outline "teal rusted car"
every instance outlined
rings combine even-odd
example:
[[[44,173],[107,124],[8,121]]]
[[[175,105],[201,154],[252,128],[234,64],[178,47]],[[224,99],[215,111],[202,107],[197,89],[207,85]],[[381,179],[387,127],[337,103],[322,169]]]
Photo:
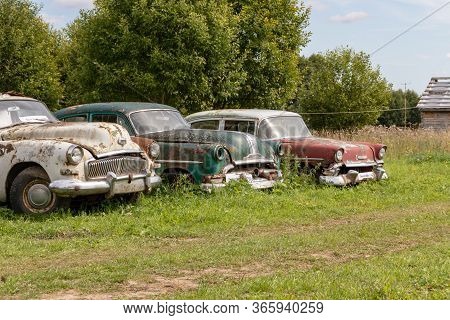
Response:
[[[216,130],[191,129],[177,109],[166,105],[151,103],[136,103],[114,102],[112,103],[100,103],[80,105],[59,110],[55,114],[58,119],[67,122],[108,122],[117,123],[125,127],[133,138],[159,166],[157,173],[171,181],[175,180],[182,175],[187,176],[192,182],[200,184],[206,190],[216,187],[224,187],[228,181],[243,179],[247,180],[253,188],[258,189],[271,188],[282,177],[279,168],[279,157],[270,145],[250,134],[238,132],[228,132]]]

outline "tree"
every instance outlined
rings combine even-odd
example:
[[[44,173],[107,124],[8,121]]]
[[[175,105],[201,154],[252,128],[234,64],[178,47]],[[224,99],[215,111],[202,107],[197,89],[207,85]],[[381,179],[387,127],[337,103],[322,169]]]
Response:
[[[420,111],[416,108],[420,99],[418,94],[412,90],[407,90],[406,93],[402,90],[396,90],[392,92],[392,96],[391,101],[389,105],[389,109],[382,113],[378,120],[378,123],[384,126],[404,126],[404,110],[397,110],[405,108],[405,97],[406,99],[406,112],[407,116],[406,120],[408,126],[416,126],[420,124],[421,120]]]
[[[39,7],[27,0],[0,0],[0,92],[16,91],[42,100],[52,107],[56,106],[62,94],[62,89],[59,83],[59,73],[56,61],[57,35],[39,15]]]
[[[300,51],[308,42],[310,34],[306,29],[309,23],[310,9],[302,2],[295,0],[273,0],[251,1],[247,0],[235,1],[231,0],[235,13],[239,19],[239,44],[240,56],[244,59],[243,68],[247,76],[242,86],[235,104],[239,107],[246,108],[260,108],[283,109],[295,96],[300,78],[300,73],[298,67]]]
[[[66,76],[67,93],[73,102],[85,102],[119,100],[146,100],[173,105],[183,111],[197,111],[225,105],[231,99],[236,97],[245,74],[242,70],[242,59],[238,58],[237,33],[237,20],[226,1],[152,0],[98,0],[94,9],[82,12],[81,17],[74,22],[68,30],[68,44],[65,70]]]
[[[379,68],[374,68],[371,63],[370,56],[362,52],[357,52],[348,48],[339,48],[322,54],[314,54],[307,59],[303,59],[300,65],[304,75],[297,99],[291,108],[300,113],[328,113],[319,115],[304,115],[305,119],[310,126],[315,129],[338,129],[359,128],[365,125],[375,124],[383,110],[387,108],[390,99],[391,87],[381,75]],[[346,114],[329,114],[329,113],[350,112]]]

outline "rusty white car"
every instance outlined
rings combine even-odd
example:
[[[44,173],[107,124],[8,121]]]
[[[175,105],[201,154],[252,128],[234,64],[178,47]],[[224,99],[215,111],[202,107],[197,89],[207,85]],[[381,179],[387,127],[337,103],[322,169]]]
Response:
[[[320,183],[337,186],[354,185],[367,180],[383,180],[389,178],[384,168],[384,157],[387,149],[387,145],[365,142],[351,142],[322,138],[313,136],[300,115],[296,113],[276,110],[240,109],[232,109],[228,110],[221,110],[205,111],[185,117],[194,129],[203,128],[231,131],[238,131],[253,134],[262,140],[273,144],[278,149],[280,142],[285,155],[290,155],[299,165],[299,172],[309,171],[314,172]]]
[[[150,190],[160,184],[161,180],[153,171],[154,162],[133,142],[125,129],[119,125],[107,123],[83,124],[59,122],[42,102],[31,98],[0,94],[0,202],[6,203],[16,212],[31,214],[45,214],[69,203],[72,198],[98,195],[109,198],[118,195],[133,195],[137,193]]]

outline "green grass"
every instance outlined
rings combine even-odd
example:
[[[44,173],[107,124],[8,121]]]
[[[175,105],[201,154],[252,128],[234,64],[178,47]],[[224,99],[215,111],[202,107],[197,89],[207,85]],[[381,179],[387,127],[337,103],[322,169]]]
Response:
[[[318,186],[304,179],[297,179],[294,185],[284,184],[269,192],[253,191],[239,184],[222,191],[206,194],[187,186],[175,192],[164,188],[153,195],[142,197],[137,204],[106,203],[90,213],[59,212],[48,217],[20,217],[0,207],[0,299],[61,298],[103,298],[276,299],[449,299],[449,267],[450,163],[448,153],[430,152],[388,161],[387,170],[391,179],[377,183],[366,183],[353,188],[338,188]]]

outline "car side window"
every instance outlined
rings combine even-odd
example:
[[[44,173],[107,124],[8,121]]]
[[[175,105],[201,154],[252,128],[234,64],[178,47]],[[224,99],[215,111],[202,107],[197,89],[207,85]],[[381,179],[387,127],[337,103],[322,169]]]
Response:
[[[87,116],[85,115],[76,115],[78,116],[69,117],[62,119],[61,120],[61,121],[66,122],[87,122]]]
[[[117,115],[111,114],[94,114],[92,117],[92,122],[103,122],[114,123],[118,123],[118,119]]]
[[[235,131],[252,134],[255,134],[255,123],[254,121],[250,121],[244,120],[246,121],[238,120],[226,120],[224,126],[224,130],[229,131]]]
[[[200,121],[192,123],[191,126],[192,129],[201,129],[214,130],[218,130],[219,128],[219,120],[206,120],[204,121]]]

